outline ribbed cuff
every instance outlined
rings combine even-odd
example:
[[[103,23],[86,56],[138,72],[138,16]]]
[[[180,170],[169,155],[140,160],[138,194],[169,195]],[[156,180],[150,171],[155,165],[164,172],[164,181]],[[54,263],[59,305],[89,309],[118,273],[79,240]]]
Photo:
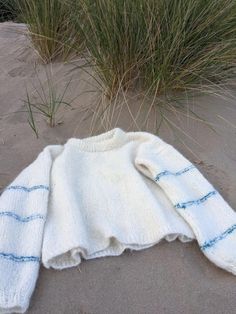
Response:
[[[0,291],[0,313],[25,313],[29,306],[30,297],[26,294],[28,293],[24,293],[4,291]]]

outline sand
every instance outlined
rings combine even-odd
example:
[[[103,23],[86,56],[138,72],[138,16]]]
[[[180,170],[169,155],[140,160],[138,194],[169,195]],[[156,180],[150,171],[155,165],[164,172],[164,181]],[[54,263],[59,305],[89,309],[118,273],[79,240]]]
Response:
[[[201,253],[196,242],[184,244],[177,241],[170,243],[164,241],[153,247],[139,252],[126,252],[118,257],[101,258],[82,262],[80,267],[61,271],[47,270],[41,267],[36,289],[33,295],[28,313],[52,313],[59,314],[82,313],[90,314],[159,313],[200,313],[236,313],[236,277],[216,267]],[[49,144],[64,143],[70,136],[82,137],[90,135],[90,121],[84,119],[83,105],[93,104],[96,93],[83,93],[91,89],[88,76],[81,70],[73,70],[76,63],[64,64],[55,61],[51,68],[55,81],[58,85],[59,91],[73,77],[67,97],[71,99],[78,96],[73,103],[73,109],[63,112],[63,122],[51,129],[40,116],[38,120],[40,136],[37,140],[27,122],[27,118],[22,101],[25,97],[26,86],[33,93],[32,84],[38,86],[37,75],[45,83],[45,69],[51,67],[40,64],[35,72],[35,64],[39,64],[39,57],[32,48],[25,34],[26,28],[24,24],[2,23],[0,27],[0,188],[4,188],[26,166],[34,160],[43,147]],[[218,133],[213,132],[204,124],[186,119],[182,122],[183,129],[200,144],[195,143],[190,139],[185,138],[185,142],[194,154],[173,138],[165,127],[160,134],[163,139],[173,144],[193,162],[197,163],[200,170],[219,191],[232,207],[236,209],[236,112],[235,99],[205,96],[195,100],[194,107],[204,118],[216,124],[215,129]],[[116,126],[128,129],[130,125],[129,117],[126,111]]]

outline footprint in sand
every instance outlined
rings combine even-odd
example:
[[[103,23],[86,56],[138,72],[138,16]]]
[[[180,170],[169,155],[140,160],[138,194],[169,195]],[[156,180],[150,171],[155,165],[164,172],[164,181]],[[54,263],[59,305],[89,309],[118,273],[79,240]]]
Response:
[[[19,66],[13,69],[8,72],[8,75],[12,77],[24,77],[28,76],[28,77],[30,76],[31,77],[35,76],[35,73],[31,70],[24,66]]]

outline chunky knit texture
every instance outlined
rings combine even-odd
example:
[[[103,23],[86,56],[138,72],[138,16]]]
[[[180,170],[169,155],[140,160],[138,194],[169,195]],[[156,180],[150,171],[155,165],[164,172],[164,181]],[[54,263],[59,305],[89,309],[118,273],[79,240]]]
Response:
[[[171,146],[156,136],[145,132],[127,132],[117,128],[100,135],[84,139],[70,138],[65,145],[49,145],[42,151],[34,162],[21,172],[15,180],[5,189],[0,198],[0,312],[25,312],[29,305],[30,298],[34,290],[41,260],[46,268],[62,269],[79,265],[82,259],[89,259],[112,255],[119,255],[126,249],[140,250],[152,246],[163,239],[170,241],[178,238],[183,242],[196,239],[203,253],[218,266],[236,274],[236,214],[214,188],[190,162]]]

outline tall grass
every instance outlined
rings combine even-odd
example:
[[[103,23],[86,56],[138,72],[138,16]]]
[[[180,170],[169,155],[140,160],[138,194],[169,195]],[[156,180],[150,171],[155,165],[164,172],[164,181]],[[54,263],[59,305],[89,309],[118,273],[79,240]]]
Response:
[[[112,1],[94,0],[76,0],[76,6],[72,14],[74,13],[74,24],[84,41],[88,52],[89,53],[84,55],[88,62],[95,69],[96,74],[108,97],[113,97],[121,84],[126,89],[132,86],[135,77],[138,77],[140,64],[145,62],[144,55],[144,47],[147,43],[148,35],[145,28],[139,26],[145,23],[145,15],[143,14],[144,8],[140,4],[140,0],[132,1],[116,0]],[[84,22],[80,24],[77,16],[84,16]]]
[[[165,94],[170,91],[189,90],[197,90],[217,84],[223,84],[232,76],[235,64],[236,50],[236,1],[228,0],[90,0],[23,0],[25,1],[15,0],[21,12],[21,19],[28,24],[32,41],[41,58],[47,63],[60,55],[65,60],[72,51],[81,52],[81,43],[85,44],[84,56],[96,72],[96,78],[102,86],[107,96],[112,98],[121,87],[126,90],[138,85],[156,95]]]
[[[217,93],[224,89],[235,75],[236,45],[236,1],[227,0],[60,0],[15,0],[20,8],[21,18],[28,25],[32,41],[41,58],[47,63],[59,57],[66,60],[74,50],[84,58],[91,74],[103,90],[107,102],[103,99],[96,108],[96,115],[103,118],[102,122],[112,128],[111,123],[103,119],[111,116],[116,119],[115,115],[116,109],[113,105],[118,104],[119,94],[133,120],[136,121],[145,105],[147,112],[141,124],[148,122],[148,118],[153,110],[157,112],[161,121],[179,128],[178,122],[170,122],[163,112],[164,108],[175,114],[176,110],[181,110],[181,105],[176,109],[172,100],[182,97],[179,92],[189,93],[204,92]],[[144,100],[136,116],[131,111],[128,104],[130,98],[126,96],[129,91],[135,91]],[[201,119],[193,113],[193,119]],[[159,122],[155,128],[159,130]]]
[[[155,26],[151,31],[151,38],[155,38],[154,42],[148,45],[147,54],[150,58],[141,69],[142,74],[145,86],[157,89],[158,93],[165,93],[171,90],[201,90],[206,86],[225,83],[234,74],[233,70],[235,65],[236,55],[236,2],[228,0],[182,0],[166,1],[157,1],[158,5],[158,13],[154,19],[158,28],[158,33]]]
[[[71,21],[71,11],[64,1],[60,0],[14,0],[19,10],[20,18],[23,22],[27,24],[29,29],[30,37],[35,48],[44,62],[47,63],[59,57],[65,60],[69,56],[72,51],[75,38],[77,41],[77,34]]]
[[[88,52],[87,59],[94,68],[101,83],[105,88],[108,96],[112,98],[120,87],[127,89],[137,84],[142,86],[146,90],[157,95],[164,94],[170,91],[202,89],[206,86],[225,83],[232,76],[236,55],[236,2],[229,0],[137,0],[133,1],[121,0],[76,0],[73,9],[74,24],[78,31],[85,41]],[[85,22],[81,23],[80,15],[84,16]]]

